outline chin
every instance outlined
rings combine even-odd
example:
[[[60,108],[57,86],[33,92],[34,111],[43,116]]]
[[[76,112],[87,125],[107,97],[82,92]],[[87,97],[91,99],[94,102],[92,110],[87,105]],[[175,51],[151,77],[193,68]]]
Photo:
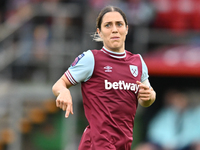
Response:
[[[119,49],[123,47],[122,46],[118,44],[112,46],[114,50],[115,49]]]
[[[124,46],[118,42],[112,42],[114,43],[110,43],[108,47],[109,47],[110,50],[115,50],[116,51],[122,48]]]
[[[120,48],[121,46],[117,43],[115,43],[110,46],[113,48]]]

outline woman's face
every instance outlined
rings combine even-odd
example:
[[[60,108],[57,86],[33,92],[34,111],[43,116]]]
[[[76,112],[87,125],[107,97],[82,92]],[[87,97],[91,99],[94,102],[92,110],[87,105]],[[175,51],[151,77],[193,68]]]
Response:
[[[124,48],[126,36],[128,32],[128,26],[126,25],[124,20],[122,16],[119,12],[108,12],[103,16],[101,26],[101,31],[98,27],[97,30],[97,31],[99,35],[103,40],[103,43],[106,48],[113,51],[118,52],[123,52],[124,50]]]

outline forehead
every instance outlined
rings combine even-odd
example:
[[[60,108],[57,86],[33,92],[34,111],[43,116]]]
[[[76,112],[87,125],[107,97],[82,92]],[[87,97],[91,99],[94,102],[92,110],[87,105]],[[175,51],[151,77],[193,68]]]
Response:
[[[123,21],[124,23],[124,20],[121,14],[120,13],[115,11],[116,12],[109,12],[104,15],[102,19],[102,23],[107,22],[112,22],[115,21],[113,22],[118,21]]]

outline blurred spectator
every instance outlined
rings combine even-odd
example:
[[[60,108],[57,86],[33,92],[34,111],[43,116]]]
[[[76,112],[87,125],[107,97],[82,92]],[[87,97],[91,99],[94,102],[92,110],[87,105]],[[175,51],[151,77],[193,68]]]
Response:
[[[91,7],[97,11],[101,10],[101,9],[107,5],[110,5],[119,6],[121,2],[121,0],[89,0],[89,4]]]
[[[48,43],[49,45],[48,41],[49,33],[48,29],[46,25],[37,25],[34,30],[33,33],[33,41],[34,43],[33,47],[34,57],[35,57],[37,61],[45,61],[47,58],[47,52],[49,48],[48,47]]]
[[[13,15],[14,14],[24,6],[28,4],[31,0],[8,0],[7,3],[6,10],[7,8],[6,12],[7,11],[6,17],[9,17]]]
[[[142,143],[138,145],[134,150],[158,150],[156,146],[156,145],[149,143]]]
[[[148,143],[145,143],[140,145],[135,149],[138,150],[199,150],[200,134],[200,129],[199,131],[200,123],[200,107],[192,107],[188,96],[185,92],[181,91],[171,90],[170,91],[166,93],[165,100],[165,107],[162,109],[160,111],[150,123],[148,130],[147,139],[148,137]]]
[[[150,1],[144,0],[127,0],[125,1],[124,10],[125,12],[129,21],[129,27],[130,25],[132,26],[145,25],[149,25],[153,18],[154,18],[155,12],[154,8]]]
[[[124,11],[127,16],[128,21],[129,19],[128,26],[129,24],[129,29],[126,42],[126,49],[132,51],[133,47],[133,43],[135,42],[135,37],[136,37],[140,36],[137,34],[136,36],[136,32],[138,29],[138,27],[149,27],[149,26],[152,22],[155,16],[155,10],[151,2],[146,0],[125,0],[124,3],[125,1],[124,5],[121,6],[123,11]],[[141,37],[142,35],[142,33],[139,33]]]

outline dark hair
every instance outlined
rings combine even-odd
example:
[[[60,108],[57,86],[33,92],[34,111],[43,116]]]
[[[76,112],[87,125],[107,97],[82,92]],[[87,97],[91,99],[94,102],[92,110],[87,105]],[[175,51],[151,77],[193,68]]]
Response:
[[[128,25],[128,22],[125,14],[120,8],[113,6],[106,6],[106,7],[102,9],[97,18],[96,23],[96,28],[97,28],[101,29],[101,25],[103,16],[107,13],[110,12],[119,12],[122,16],[124,20],[126,25]]]

